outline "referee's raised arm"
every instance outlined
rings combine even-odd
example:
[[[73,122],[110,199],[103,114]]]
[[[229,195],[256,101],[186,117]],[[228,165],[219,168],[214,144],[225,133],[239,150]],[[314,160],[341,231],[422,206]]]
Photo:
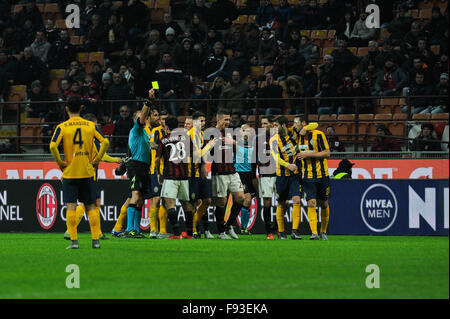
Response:
[[[155,98],[155,88],[154,90],[153,88],[149,90],[149,96],[148,100],[145,101],[139,117],[139,121],[141,125],[145,125],[147,116],[148,116],[151,104]]]

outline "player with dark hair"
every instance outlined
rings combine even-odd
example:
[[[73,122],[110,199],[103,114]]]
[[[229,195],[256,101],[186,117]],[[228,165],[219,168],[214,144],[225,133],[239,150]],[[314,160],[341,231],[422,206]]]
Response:
[[[178,122],[177,118],[173,116],[169,116],[166,120],[167,131],[167,135],[160,140],[156,155],[156,169],[159,183],[162,184],[161,195],[163,203],[168,213],[168,219],[172,227],[172,235],[169,239],[182,239],[178,221],[177,213],[175,207],[176,199],[180,200],[185,214],[186,222],[186,228],[192,230],[193,212],[192,205],[190,205],[189,200],[188,164],[191,145],[189,137],[185,129],[178,129]],[[162,175],[160,172],[161,158],[164,162],[164,169]]]
[[[57,126],[54,133],[49,147],[52,155],[63,172],[62,180],[63,200],[67,208],[67,227],[70,233],[71,245],[66,248],[71,249],[79,249],[77,232],[76,213],[77,199],[84,204],[88,213],[91,231],[93,248],[100,248],[99,238],[100,228],[100,220],[99,211],[96,206],[97,186],[95,179],[95,172],[109,145],[109,141],[96,129],[95,124],[80,117],[81,107],[81,99],[76,96],[72,96],[67,100],[67,104],[65,108],[69,116],[69,120],[62,123]],[[63,144],[65,161],[63,161],[57,148],[62,141]],[[96,153],[94,143],[96,138],[101,144],[100,150]]]
[[[315,240],[319,239],[317,232],[317,214],[316,210],[317,204],[321,207],[321,225],[320,238],[327,241],[327,229],[329,218],[329,205],[328,200],[330,193],[330,186],[327,159],[330,155],[329,146],[325,134],[318,130],[306,130],[306,122],[302,118],[301,127],[301,133],[299,145],[300,151],[297,155],[297,159],[302,160],[303,164],[301,172],[302,176],[303,191],[304,191],[308,205],[308,217],[312,234],[310,239]]]

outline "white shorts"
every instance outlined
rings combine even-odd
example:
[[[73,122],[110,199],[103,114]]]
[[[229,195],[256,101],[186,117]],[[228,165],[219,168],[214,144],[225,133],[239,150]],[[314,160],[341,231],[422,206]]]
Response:
[[[259,177],[258,181],[259,189],[259,197],[262,198],[272,198],[275,193],[276,195],[276,183],[275,185],[276,180],[276,176],[262,176],[264,177]]]
[[[189,201],[189,185],[188,180],[177,180],[165,179],[163,182],[161,193],[161,197],[165,198],[178,199],[181,201]]]
[[[216,175],[212,176],[212,197],[225,198],[228,196],[228,191],[231,193],[239,192],[243,192],[244,188],[238,173],[233,174],[225,175]]]

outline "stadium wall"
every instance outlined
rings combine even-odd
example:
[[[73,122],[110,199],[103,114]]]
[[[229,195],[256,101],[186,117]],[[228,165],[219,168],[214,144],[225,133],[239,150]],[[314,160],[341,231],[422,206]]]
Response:
[[[329,234],[378,235],[449,235],[449,184],[448,179],[385,180],[331,180],[330,215]],[[66,208],[62,202],[61,181],[54,180],[0,180],[0,232],[64,232],[66,228]],[[100,180],[102,230],[106,233],[110,232],[119,215],[121,206],[125,200],[128,192],[128,180]],[[258,209],[255,198],[252,205],[249,228],[252,233],[259,234],[264,233],[264,225],[260,206]],[[306,204],[303,200],[300,230],[302,234],[310,234],[306,210]],[[146,200],[142,213],[141,228],[146,231],[149,227],[149,204]],[[86,216],[79,226],[79,232],[89,232],[89,227]],[[286,214],[287,224],[285,230],[289,231],[292,214],[292,206]],[[214,224],[214,207],[208,209],[208,220]],[[177,205],[179,221],[184,222],[184,214],[181,207]],[[275,206],[272,210],[272,221],[276,221]],[[211,229],[214,233],[217,228],[213,224]],[[320,212],[318,216],[320,223]]]

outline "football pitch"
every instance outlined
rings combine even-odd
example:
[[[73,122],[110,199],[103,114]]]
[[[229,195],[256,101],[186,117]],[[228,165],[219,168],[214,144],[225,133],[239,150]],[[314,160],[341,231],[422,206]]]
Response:
[[[90,234],[79,234],[80,250],[65,250],[70,241],[63,240],[63,233],[1,233],[0,238],[0,299],[38,298],[53,299],[102,298],[200,299],[213,298],[237,299],[260,298],[269,299],[278,298],[449,298],[449,237],[336,236],[330,235],[328,241],[310,241],[307,235],[301,241],[287,240],[266,241],[263,235],[241,236],[239,240],[179,240],[121,239],[111,237],[106,241],[101,241],[102,249],[92,250]],[[375,275],[373,271],[366,272],[366,266],[376,264],[379,270],[379,288],[366,288],[366,278]],[[80,288],[67,288],[66,279],[74,273],[67,266],[78,265]]]

